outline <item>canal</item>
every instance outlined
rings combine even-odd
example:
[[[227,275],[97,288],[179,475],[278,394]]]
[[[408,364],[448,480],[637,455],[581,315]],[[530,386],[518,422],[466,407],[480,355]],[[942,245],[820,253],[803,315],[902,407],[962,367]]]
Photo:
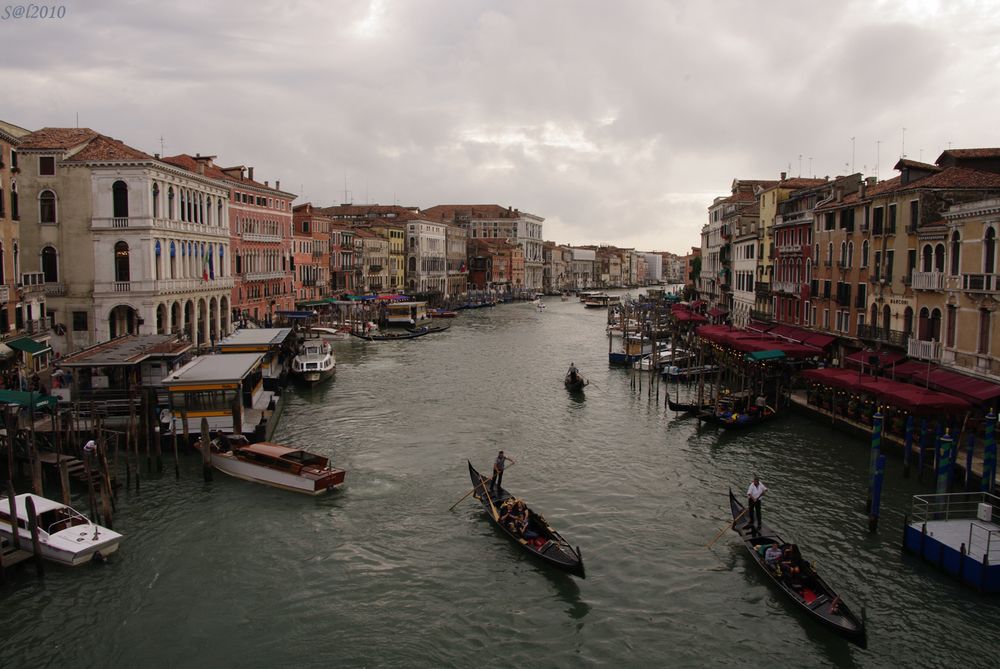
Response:
[[[112,561],[73,569],[49,567],[43,583],[23,568],[0,594],[0,656],[4,667],[67,666],[225,667],[229,666],[514,667],[770,665],[775,667],[996,666],[998,606],[899,550],[910,495],[933,489],[932,477],[904,479],[899,460],[889,459],[880,531],[869,535],[863,513],[868,461],[866,445],[800,416],[788,416],[751,433],[724,433],[670,413],[646,388],[633,389],[628,371],[608,367],[604,312],[550,297],[543,312],[526,303],[461,313],[448,332],[402,342],[337,342],[337,377],[319,388],[291,388],[276,439],[326,454],[348,471],[346,485],[329,497],[312,499],[231,479],[217,472],[211,485],[202,483],[198,458],[182,455],[180,481],[168,472],[119,497],[116,529],[127,537]],[[709,551],[705,545],[728,520],[727,488],[744,492],[754,471],[770,489],[764,501],[764,519],[805,553],[854,609],[867,608],[870,648],[862,651],[803,619],[758,572],[731,531]],[[448,510],[470,488],[466,458],[485,472],[500,448],[517,460],[503,481],[582,550],[588,574],[584,581],[552,571],[529,559],[496,532],[472,497]],[[592,381],[583,398],[568,395],[561,380],[571,361]]]

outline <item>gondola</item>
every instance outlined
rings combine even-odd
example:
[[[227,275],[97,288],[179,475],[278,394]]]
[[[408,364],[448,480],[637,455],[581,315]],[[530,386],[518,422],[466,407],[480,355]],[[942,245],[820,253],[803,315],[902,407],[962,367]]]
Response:
[[[709,411],[713,409],[715,405],[707,404],[700,405],[696,404],[675,402],[668,397],[667,401],[669,409],[674,411],[681,412],[695,413],[698,412]]]
[[[733,522],[732,529],[739,534],[752,558],[771,579],[799,608],[816,621],[863,648],[867,646],[866,630],[863,612],[861,617],[856,616],[837,594],[816,572],[810,563],[799,556],[797,547],[792,545],[792,562],[797,562],[800,570],[799,583],[793,584],[789,567],[771,567],[766,561],[764,555],[767,546],[775,544],[782,548],[788,547],[781,538],[766,525],[761,524],[760,531],[754,531],[744,513],[745,507],[738,501],[730,488],[729,495]],[[780,573],[783,568],[785,575]]]
[[[429,334],[441,332],[448,330],[451,327],[450,324],[442,324],[440,325],[426,325],[413,328],[407,328],[407,332],[422,334]]]
[[[429,334],[428,330],[424,328],[412,331],[408,330],[400,332],[380,332],[380,334],[365,334],[352,331],[350,335],[369,341],[389,341],[411,339],[423,336]]]
[[[577,372],[576,374],[571,373],[567,373],[564,379],[564,384],[567,390],[574,392],[582,392],[583,390],[589,383],[587,379]]]
[[[482,504],[487,514],[496,526],[526,551],[553,566],[585,579],[584,565],[579,548],[574,549],[557,531],[550,527],[542,515],[528,509],[528,529],[540,535],[532,540],[527,540],[517,535],[499,521],[499,508],[505,500],[513,496],[501,487],[495,491],[490,490],[490,478],[481,475],[469,461],[469,473],[474,489],[474,495]]]
[[[729,430],[737,430],[749,428],[774,419],[778,414],[772,409],[766,406],[763,412],[758,413],[736,412],[717,412],[714,407],[709,407],[699,414],[699,420],[719,426]]]

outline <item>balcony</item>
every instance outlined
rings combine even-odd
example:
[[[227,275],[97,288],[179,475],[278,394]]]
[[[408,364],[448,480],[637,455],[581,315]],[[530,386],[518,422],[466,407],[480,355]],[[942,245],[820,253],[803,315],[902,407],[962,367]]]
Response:
[[[757,282],[755,285],[754,291],[757,296],[769,296],[771,292],[771,284],[767,282]]]
[[[10,297],[10,287],[6,285],[2,285],[0,288],[0,302],[5,303],[9,301]]]
[[[866,325],[858,325],[858,338],[867,340],[884,342],[898,346],[906,346],[909,338],[908,334],[902,331],[888,330],[874,326]]]
[[[772,283],[772,293],[781,293],[797,295],[801,292],[801,284],[797,282],[783,281],[776,281]]]
[[[254,233],[249,233],[245,232],[240,235],[243,240],[249,242],[260,242],[281,244],[282,236],[277,235]]]
[[[920,272],[914,271],[911,276],[912,282],[912,287],[917,290],[942,290],[944,285],[944,276],[942,272],[933,271],[931,272]]]
[[[285,278],[286,273],[281,271],[268,271],[266,272],[247,272],[243,274],[243,282],[274,280]]]
[[[802,244],[780,244],[776,246],[779,253],[788,254],[794,254],[801,253],[802,249]]]
[[[773,317],[770,311],[762,310],[750,310],[750,318],[754,320],[761,321],[771,321]]]
[[[993,293],[1000,292],[1000,274],[962,274],[962,284],[963,290],[967,292],[984,293]]]
[[[58,297],[66,295],[66,284],[59,282],[47,282],[44,286],[44,292],[47,297]]]
[[[151,230],[166,231],[185,234],[196,234],[229,239],[229,230],[228,225],[219,225],[175,220],[145,216],[124,218],[116,217],[98,217],[92,218],[90,227],[91,231],[118,231],[123,229],[136,230]]]
[[[932,341],[924,341],[916,339],[909,339],[907,346],[907,354],[909,357],[926,360],[936,361],[940,360],[941,354],[941,346],[940,342]]]

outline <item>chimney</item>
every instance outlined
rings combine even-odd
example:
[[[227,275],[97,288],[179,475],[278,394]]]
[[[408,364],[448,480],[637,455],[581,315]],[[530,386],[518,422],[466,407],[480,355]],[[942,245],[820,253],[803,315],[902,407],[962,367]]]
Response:
[[[275,182],[275,190],[280,190],[280,182],[281,181],[277,180]]]
[[[197,172],[200,176],[205,174],[205,163],[199,160],[197,163]]]
[[[269,183],[268,180],[265,180],[264,185],[265,183],[265,187],[269,187]]]
[[[785,181],[787,176],[787,172],[783,171],[781,172],[780,173],[780,179],[781,181]]]
[[[835,201],[839,203],[840,202],[842,201],[843,193],[843,189],[839,186],[834,189],[835,197]]]
[[[869,186],[873,186],[877,184],[878,181],[876,176],[871,176],[866,178],[866,181]]]
[[[252,181],[254,178],[254,170],[253,166],[249,166],[251,167],[248,167],[248,179]]]
[[[154,156],[154,158],[158,160],[160,159],[160,155],[159,153],[155,153]]]
[[[867,181],[863,180],[859,185],[858,195],[858,199],[861,200],[866,197],[866,191]]]

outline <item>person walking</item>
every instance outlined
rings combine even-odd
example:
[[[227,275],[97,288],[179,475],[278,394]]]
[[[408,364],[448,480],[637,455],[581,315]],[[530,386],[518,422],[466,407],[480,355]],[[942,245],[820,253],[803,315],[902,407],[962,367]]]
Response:
[[[758,476],[755,472],[752,482],[748,488],[747,492],[748,510],[748,520],[751,528],[758,532],[761,530],[761,499],[768,489],[760,481]]]
[[[495,461],[493,469],[493,474],[490,486],[495,491],[499,491],[502,485],[502,479],[504,471],[506,467],[506,463],[516,464],[515,460],[509,457],[505,456],[504,451],[500,450]]]

